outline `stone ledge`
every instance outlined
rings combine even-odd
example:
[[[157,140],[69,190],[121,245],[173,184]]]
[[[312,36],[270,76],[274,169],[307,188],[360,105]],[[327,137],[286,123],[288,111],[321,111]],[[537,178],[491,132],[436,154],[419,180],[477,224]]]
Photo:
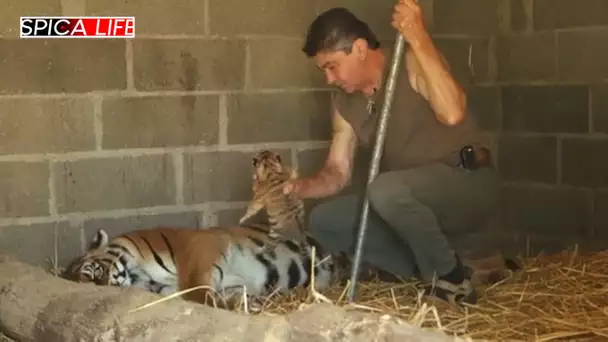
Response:
[[[301,311],[282,316],[252,316],[213,308],[177,299],[167,301],[135,312],[131,310],[157,299],[157,295],[134,289],[121,289],[84,284],[76,284],[49,274],[38,268],[19,262],[7,255],[0,255],[0,281],[0,330],[9,337],[21,341],[127,341],[131,342],[144,341],[282,341],[288,342],[311,341],[425,341],[429,342],[464,341],[438,332],[424,331],[400,321],[374,314],[351,311],[329,305],[313,305]]]

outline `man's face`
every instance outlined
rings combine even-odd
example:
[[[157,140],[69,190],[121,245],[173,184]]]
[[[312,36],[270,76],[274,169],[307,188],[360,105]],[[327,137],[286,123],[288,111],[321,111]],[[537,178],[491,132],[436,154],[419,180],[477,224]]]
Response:
[[[364,65],[360,50],[356,43],[350,54],[340,51],[330,51],[318,53],[314,58],[316,65],[324,72],[328,84],[340,87],[346,92],[350,93],[361,90],[364,85]]]

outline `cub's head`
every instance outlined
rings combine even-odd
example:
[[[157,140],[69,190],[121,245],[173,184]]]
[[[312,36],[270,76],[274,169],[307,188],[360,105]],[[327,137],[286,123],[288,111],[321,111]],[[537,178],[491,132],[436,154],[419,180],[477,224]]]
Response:
[[[278,153],[267,150],[264,150],[259,152],[252,158],[252,162],[254,171],[254,180],[262,181],[267,179],[270,175],[275,174],[281,174],[284,170],[281,157]]]
[[[70,264],[61,275],[62,278],[76,282],[87,283],[94,283],[97,285],[120,285],[119,277],[117,277],[115,263],[116,258],[107,252],[108,240],[108,234],[101,228],[93,238],[87,250],[83,256],[79,257]]]

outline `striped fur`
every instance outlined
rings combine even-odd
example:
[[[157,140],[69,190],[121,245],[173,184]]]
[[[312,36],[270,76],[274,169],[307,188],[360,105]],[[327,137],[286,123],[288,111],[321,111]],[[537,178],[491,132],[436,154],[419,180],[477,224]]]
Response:
[[[135,286],[149,291],[166,295],[200,285],[207,285],[222,296],[241,295],[245,285],[247,294],[254,296],[265,296],[277,289],[282,293],[298,286],[308,287],[310,280],[312,246],[315,246],[315,288],[319,291],[327,287],[341,276],[342,266],[336,267],[336,259],[323,252],[319,246],[310,238],[304,244],[294,240],[285,240],[279,243],[276,249],[265,252],[269,239],[267,230],[256,226],[232,226],[228,227],[216,227],[200,230],[173,228],[159,228],[132,231],[110,239],[103,229],[98,232],[86,254],[74,261],[62,276],[73,281],[124,287]],[[207,290],[198,290],[182,295],[185,299],[207,304]]]
[[[279,154],[264,149],[253,157],[253,197],[240,221],[241,225],[264,208],[267,214],[269,225],[269,235],[273,244],[281,236],[303,242],[308,237],[306,226],[303,201],[294,194],[284,195],[283,188],[288,180],[298,178],[295,169],[287,170],[283,165]]]

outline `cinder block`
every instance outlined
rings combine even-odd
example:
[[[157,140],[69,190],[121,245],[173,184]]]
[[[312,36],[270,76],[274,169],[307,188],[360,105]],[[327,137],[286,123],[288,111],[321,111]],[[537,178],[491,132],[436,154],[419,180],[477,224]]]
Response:
[[[7,253],[12,255],[23,262],[41,267],[46,270],[50,270],[55,262],[60,269],[66,267],[73,259],[82,254],[81,235],[80,227],[71,227],[67,221],[59,221],[55,222],[15,225],[0,227],[0,249],[3,253]],[[57,254],[55,254],[55,241],[57,241]]]
[[[467,103],[471,114],[476,120],[480,128],[484,130],[497,131],[500,129],[501,112],[501,104],[500,87],[496,86],[472,86],[465,88],[467,95]]]
[[[0,94],[35,93],[81,93],[99,90],[118,90],[126,88],[126,69],[125,48],[126,44],[124,40],[74,39],[64,39],[42,40],[37,39],[23,40],[7,40],[0,40]],[[17,17],[14,25],[18,25]]]
[[[186,154],[184,160],[184,199],[186,204],[195,204],[210,201],[224,202],[229,201],[249,201],[252,197],[252,158],[256,152],[225,151],[227,152],[213,152],[191,153]],[[291,165],[290,150],[274,150],[280,154],[285,165]]]
[[[554,137],[523,137],[504,135],[499,138],[499,169],[501,177],[505,180],[510,181],[529,181],[553,184],[557,183],[557,139]]]
[[[0,198],[0,217],[23,217],[44,216],[49,214],[49,167],[47,162],[2,162],[0,165],[0,191],[3,195]]]
[[[206,1],[194,0],[183,0],[176,2],[157,0],[147,1],[145,6],[141,3],[137,1],[111,0],[88,0],[86,3],[86,15],[97,16],[135,16],[136,20],[136,36],[143,34],[163,34],[186,35],[190,34],[201,35],[205,34],[205,5]]]
[[[541,32],[543,33],[523,34],[497,35],[496,40],[497,80],[501,82],[514,82],[547,80],[554,80],[557,75],[556,55],[557,51],[555,36],[552,32]]]
[[[608,133],[608,85],[595,85],[591,87],[591,113],[593,121],[593,131],[598,132]]]
[[[600,240],[605,240],[608,236],[608,191],[604,190],[596,191],[592,218],[593,232],[593,236],[603,238]]]
[[[206,96],[165,96],[143,97],[117,97],[104,99],[103,106],[103,149],[166,147],[206,145],[217,144],[219,126],[218,122],[219,102],[218,97],[214,95]]]
[[[521,186],[505,186],[502,191],[501,202],[503,226],[510,231],[531,234],[557,236],[585,236],[589,230],[592,199],[586,191],[579,189],[561,187],[555,188],[520,185]]]
[[[545,30],[569,28],[608,25],[608,3],[604,0],[579,0],[574,7],[572,2],[568,0],[534,0],[534,30]]]
[[[95,137],[93,119],[93,104],[89,99],[77,98],[5,98],[0,100],[0,154],[56,153],[75,151],[91,150],[95,148]]]
[[[481,35],[485,36],[490,35],[498,29],[500,23],[499,10],[500,0],[461,0],[457,1],[449,0],[434,0],[433,6],[434,10],[433,21],[434,19],[434,32],[446,34],[462,34]]]
[[[511,29],[516,32],[520,32],[530,30],[533,25],[533,4],[534,0],[508,0],[510,7],[510,19]]]
[[[503,131],[540,132],[585,133],[589,131],[589,91],[587,86],[577,85],[556,85],[552,86],[507,86],[502,88],[503,126]]]
[[[228,97],[228,144],[238,144],[316,140],[329,140],[331,136],[330,92],[326,91],[253,94],[236,94]]]
[[[445,57],[449,64],[453,76],[465,87],[476,83],[489,81],[489,50],[490,46],[488,38],[473,39],[457,38],[434,38],[435,45]],[[469,64],[469,51],[471,51],[471,58],[472,68]],[[471,67],[473,72],[473,76],[471,73]]]
[[[249,73],[251,81],[250,86],[255,89],[262,88],[303,88],[301,87],[316,88],[327,87],[324,74],[315,64],[313,59],[307,57],[302,51],[303,43],[301,40],[288,39],[257,39],[249,41],[251,52],[250,58]]]
[[[165,155],[153,155],[153,156],[119,157],[96,158],[54,163],[57,206],[59,213],[94,211],[118,209],[128,209],[175,204],[175,195],[176,187],[174,166],[171,156]]]
[[[602,81],[608,78],[608,43],[608,28],[596,29],[557,32],[558,57],[558,71],[561,80],[568,81]]]
[[[182,91],[205,90],[241,90],[244,84],[245,66],[245,41],[220,39],[200,40],[179,39],[172,40],[138,39],[133,42],[134,77],[135,87],[139,90],[152,91],[159,90]]]
[[[601,139],[568,138],[563,140],[562,145],[562,182],[569,185],[595,188],[600,187],[604,187],[608,185],[608,160],[605,153],[608,149],[608,140]]]
[[[129,232],[138,230],[155,228],[159,227],[176,228],[183,228],[197,230],[200,226],[200,212],[196,211],[184,211],[186,212],[159,214],[145,214],[116,218],[94,218],[86,220],[83,225],[85,240],[87,247],[92,240],[99,229],[104,229],[110,237]]]
[[[257,1],[226,0],[209,0],[209,12],[211,33],[225,36],[240,35],[278,35],[303,37],[306,28],[314,18],[315,12],[315,1],[309,1],[261,0]]]
[[[22,16],[62,16],[62,9],[61,0],[47,0],[45,1],[5,1],[2,6],[3,6],[2,11],[0,11],[0,35],[9,38],[18,38],[20,35],[20,22],[19,18]]]

